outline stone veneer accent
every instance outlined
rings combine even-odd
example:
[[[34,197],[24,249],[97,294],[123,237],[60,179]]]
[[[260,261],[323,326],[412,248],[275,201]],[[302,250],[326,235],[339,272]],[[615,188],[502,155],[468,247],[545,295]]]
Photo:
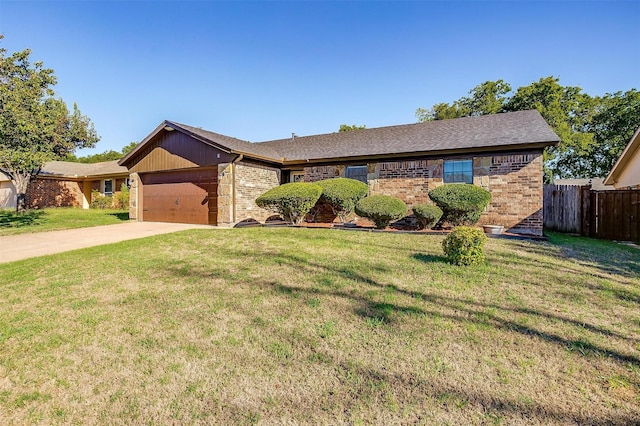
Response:
[[[467,157],[473,159],[474,184],[483,187],[492,193],[492,200],[480,220],[479,225],[486,224],[502,225],[511,232],[541,235],[543,222],[542,210],[543,204],[543,164],[542,151],[513,154]],[[407,203],[410,208],[418,204],[429,202],[428,191],[443,184],[443,167],[444,159],[421,159],[415,160],[368,163],[368,181],[370,194],[384,194],[398,197]],[[310,182],[328,178],[345,176],[345,166],[339,165],[330,166],[305,167],[305,181]]]
[[[83,199],[82,182],[60,180],[40,179],[36,179],[29,183],[26,195],[26,203],[31,208],[60,207],[83,207]]]
[[[138,211],[138,196],[140,185],[140,178],[138,173],[131,173],[129,179],[130,179],[129,198],[129,218],[135,220],[142,219]]]
[[[268,190],[280,184],[280,169],[244,162],[234,163],[224,163],[218,165],[218,224],[233,224],[248,219],[254,219],[258,221],[263,221],[274,214],[255,205],[255,199]]]

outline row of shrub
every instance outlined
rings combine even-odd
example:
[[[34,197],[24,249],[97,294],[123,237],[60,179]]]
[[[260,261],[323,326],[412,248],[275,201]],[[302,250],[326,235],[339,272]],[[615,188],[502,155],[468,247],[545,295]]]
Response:
[[[377,228],[386,228],[390,222],[403,218],[408,210],[406,204],[400,199],[385,195],[367,196],[369,186],[359,181],[346,178],[333,178],[311,183],[296,182],[284,184],[266,192],[256,199],[257,205],[280,215],[285,220],[299,225],[320,199],[330,206],[333,212],[342,222],[346,222],[348,216],[354,212],[358,215],[372,220]],[[473,185],[446,184],[429,191],[428,195],[435,204],[418,205],[413,208],[413,212],[421,228],[431,228],[446,222],[454,226],[475,224],[490,200],[490,192]]]

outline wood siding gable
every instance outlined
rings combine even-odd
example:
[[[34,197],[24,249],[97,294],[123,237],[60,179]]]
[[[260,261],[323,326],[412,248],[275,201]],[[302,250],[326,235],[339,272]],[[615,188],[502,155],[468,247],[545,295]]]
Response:
[[[129,161],[129,172],[136,173],[152,172],[164,170],[174,170],[201,167],[208,167],[223,163],[232,161],[235,156],[215,148],[179,131],[170,132],[162,130],[154,137],[138,152]]]

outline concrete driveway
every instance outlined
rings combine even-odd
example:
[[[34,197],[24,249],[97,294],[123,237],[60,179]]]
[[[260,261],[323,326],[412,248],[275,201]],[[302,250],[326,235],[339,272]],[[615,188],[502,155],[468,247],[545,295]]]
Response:
[[[184,230],[201,228],[206,229],[217,229],[213,226],[170,223],[148,222],[136,222],[132,221],[120,224],[47,232],[5,236],[0,237],[0,263],[4,263],[29,258],[117,242]]]

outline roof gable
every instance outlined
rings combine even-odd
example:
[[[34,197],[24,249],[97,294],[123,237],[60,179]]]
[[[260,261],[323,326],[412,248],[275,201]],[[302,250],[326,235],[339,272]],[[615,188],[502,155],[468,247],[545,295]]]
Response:
[[[640,148],[640,126],[636,131],[609,173],[604,182],[605,184],[610,185],[616,184],[618,179],[634,156],[634,155]]]

